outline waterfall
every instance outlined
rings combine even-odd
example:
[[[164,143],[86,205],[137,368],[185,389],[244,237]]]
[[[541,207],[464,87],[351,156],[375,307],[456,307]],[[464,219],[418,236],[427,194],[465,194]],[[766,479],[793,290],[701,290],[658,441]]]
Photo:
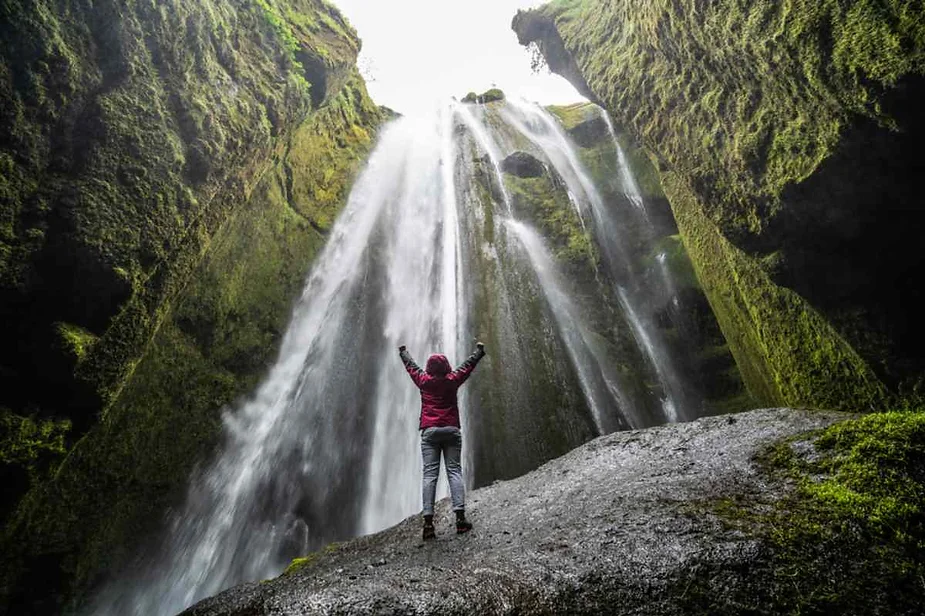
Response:
[[[561,126],[540,107],[514,102],[502,104],[489,123],[483,112],[454,102],[439,107],[429,114],[399,118],[385,127],[308,277],[273,366],[253,393],[224,412],[224,441],[214,459],[194,474],[184,504],[171,514],[164,538],[150,553],[139,556],[132,573],[112,583],[95,598],[93,614],[171,615],[234,584],[277,576],[290,560],[330,542],[381,530],[420,510],[419,394],[405,374],[396,350],[403,343],[422,365],[429,353],[442,352],[456,365],[471,351],[477,338],[488,336],[488,356],[460,393],[464,440],[464,470],[469,486],[527,471],[601,433],[684,418],[680,381],[648,311],[643,280],[624,243],[622,220],[598,190]],[[562,207],[573,208],[586,234],[600,248],[606,266],[590,272],[591,291],[566,271],[537,227],[520,216],[499,164],[518,134],[547,159],[564,196]],[[662,408],[652,413],[647,379],[634,377],[647,362],[659,382]]]
[[[612,369],[611,363],[589,333],[579,311],[565,290],[559,273],[541,237],[532,229],[519,221],[510,220],[506,223],[519,239],[528,255],[539,278],[559,328],[563,335],[568,353],[577,373],[583,391],[590,405],[599,432],[603,434],[615,430],[622,422],[607,409],[616,407],[632,417],[632,424],[637,425],[641,423]]]
[[[618,161],[619,174],[624,196],[637,208],[646,216],[645,204],[640,190],[633,174],[629,167],[622,147],[619,142],[611,119],[608,113],[603,109],[599,107],[599,113],[606,125],[617,155]]]
[[[543,107],[523,101],[512,101],[502,112],[503,117],[542,151],[569,186],[571,193],[582,195],[592,213],[596,238],[614,278],[618,298],[638,344],[644,353],[662,388],[661,404],[666,421],[677,421],[688,400],[679,373],[649,314],[644,314],[639,307],[646,306],[644,277],[624,247],[627,243],[623,229],[628,223],[631,212],[621,212],[617,207],[608,207],[581,161],[575,147],[556,120]],[[637,186],[625,162],[608,118],[604,114],[610,134],[618,152],[621,178],[628,175],[632,181],[622,181],[624,193],[628,200],[643,217],[647,235],[651,234],[651,227]]]

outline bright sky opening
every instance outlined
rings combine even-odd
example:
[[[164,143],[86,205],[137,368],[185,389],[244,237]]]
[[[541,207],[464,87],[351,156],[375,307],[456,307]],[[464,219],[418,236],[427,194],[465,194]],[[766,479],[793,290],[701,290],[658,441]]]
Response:
[[[585,100],[567,81],[544,68],[538,73],[532,72],[529,51],[519,44],[510,24],[518,9],[531,8],[544,3],[537,0],[333,0],[357,30],[363,42],[359,65],[372,97],[377,103],[406,114],[449,96],[461,98],[469,91],[480,93],[492,87],[499,87],[510,96],[519,96],[545,104],[559,104]]]

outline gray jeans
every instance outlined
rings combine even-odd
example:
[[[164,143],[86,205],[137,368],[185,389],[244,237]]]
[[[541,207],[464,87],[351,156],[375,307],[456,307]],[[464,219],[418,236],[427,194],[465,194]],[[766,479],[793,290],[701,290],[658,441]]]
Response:
[[[440,457],[442,452],[446,468],[446,472],[454,511],[465,510],[465,491],[461,466],[461,458],[462,440],[460,428],[449,427],[431,427],[422,431],[421,444],[423,463],[423,515],[430,515],[434,514],[434,504],[436,488],[440,465]]]

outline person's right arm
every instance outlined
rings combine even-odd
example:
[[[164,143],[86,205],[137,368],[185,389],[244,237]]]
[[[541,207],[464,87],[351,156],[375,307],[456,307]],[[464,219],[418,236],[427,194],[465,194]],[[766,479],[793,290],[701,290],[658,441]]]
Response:
[[[424,379],[425,373],[414,361],[404,345],[399,346],[399,353],[406,370],[414,383],[420,387]]]

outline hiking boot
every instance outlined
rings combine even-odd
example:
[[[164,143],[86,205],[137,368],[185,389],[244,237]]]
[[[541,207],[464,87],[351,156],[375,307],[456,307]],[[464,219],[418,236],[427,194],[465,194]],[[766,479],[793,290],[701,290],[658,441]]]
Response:
[[[433,524],[433,516],[425,516],[424,521],[422,535],[423,541],[432,540],[436,538],[435,528]]]
[[[463,534],[472,530],[473,526],[465,517],[465,513],[462,509],[456,512],[456,530],[457,534]]]

